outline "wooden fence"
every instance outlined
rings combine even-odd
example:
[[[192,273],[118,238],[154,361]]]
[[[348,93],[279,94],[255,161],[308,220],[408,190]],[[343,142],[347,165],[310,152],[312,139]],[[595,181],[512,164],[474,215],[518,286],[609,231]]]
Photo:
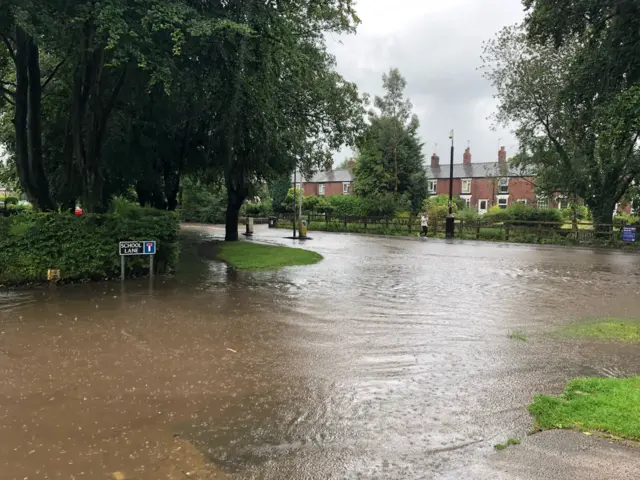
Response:
[[[552,222],[512,221],[500,223],[476,222],[467,222],[456,218],[455,223],[455,238],[495,240],[536,243],[560,243],[564,241],[571,243],[599,243],[620,241],[622,227],[611,225],[595,225],[588,223],[569,224]],[[421,230],[419,217],[392,217],[334,216],[319,214],[302,216],[307,220],[309,230],[362,233],[374,233],[396,235],[417,235]],[[445,232],[445,220],[431,219],[429,225],[429,236],[442,236]],[[291,226],[294,214],[279,215],[278,227]]]

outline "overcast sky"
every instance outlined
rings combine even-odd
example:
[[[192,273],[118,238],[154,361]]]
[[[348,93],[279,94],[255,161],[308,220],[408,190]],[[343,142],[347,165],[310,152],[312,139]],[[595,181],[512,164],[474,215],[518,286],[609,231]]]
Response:
[[[356,35],[329,37],[329,48],[336,55],[339,72],[348,80],[356,83],[361,91],[374,95],[382,93],[382,74],[396,66],[407,81],[406,96],[410,98],[421,123],[420,132],[427,160],[431,157],[436,145],[442,163],[447,163],[450,155],[449,130],[455,129],[455,163],[462,162],[463,149],[470,143],[474,162],[496,161],[499,144],[505,145],[510,154],[516,153],[517,142],[508,130],[492,130],[492,120],[486,118],[496,109],[492,88],[479,71],[482,42],[490,38],[504,26],[521,21],[524,15],[521,0],[359,0],[356,10],[362,22]],[[346,149],[335,156],[335,161],[340,161],[351,152]]]

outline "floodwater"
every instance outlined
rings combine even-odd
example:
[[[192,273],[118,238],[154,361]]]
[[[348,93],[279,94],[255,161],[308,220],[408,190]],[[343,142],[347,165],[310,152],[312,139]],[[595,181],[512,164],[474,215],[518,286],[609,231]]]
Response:
[[[494,443],[525,435],[532,425],[526,407],[535,393],[558,393],[569,378],[584,375],[627,375],[640,373],[640,352],[637,347],[558,340],[547,335],[558,326],[590,316],[636,316],[640,308],[640,256],[605,251],[316,233],[304,246],[322,253],[326,260],[314,266],[255,273],[230,272],[224,265],[186,253],[183,267],[175,278],[156,278],[152,288],[147,280],[85,285],[0,292],[0,479],[181,479],[478,478],[500,478],[489,469]],[[291,245],[284,231],[259,228],[255,239]],[[221,237],[222,229],[193,227],[203,237]],[[527,335],[528,342],[511,341],[507,335],[517,330]]]

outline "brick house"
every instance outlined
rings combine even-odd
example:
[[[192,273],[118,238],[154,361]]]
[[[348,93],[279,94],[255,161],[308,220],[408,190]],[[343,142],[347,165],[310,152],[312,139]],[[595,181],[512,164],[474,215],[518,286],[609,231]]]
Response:
[[[465,149],[462,164],[454,164],[453,181],[453,195],[461,197],[469,207],[474,208],[481,214],[486,213],[493,206],[504,208],[514,203],[520,203],[541,208],[563,208],[562,197],[549,198],[536,196],[534,178],[532,173],[519,170],[508,164],[505,147],[501,147],[498,153],[498,162],[472,163],[470,148]],[[441,165],[439,157],[434,153],[431,159],[431,165],[427,170],[430,195],[449,195],[450,164]]]
[[[327,197],[335,195],[348,195],[353,193],[353,184],[354,180],[353,169],[355,163],[351,161],[348,169],[328,169],[322,172],[317,173],[308,179],[298,177],[298,183],[297,188],[302,188],[304,196],[314,196]]]

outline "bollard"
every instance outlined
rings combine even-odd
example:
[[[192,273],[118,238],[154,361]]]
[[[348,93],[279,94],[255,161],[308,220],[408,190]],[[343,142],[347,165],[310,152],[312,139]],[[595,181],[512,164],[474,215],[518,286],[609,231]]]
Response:
[[[253,217],[249,217],[247,218],[246,229],[246,236],[252,236],[253,234]]]

